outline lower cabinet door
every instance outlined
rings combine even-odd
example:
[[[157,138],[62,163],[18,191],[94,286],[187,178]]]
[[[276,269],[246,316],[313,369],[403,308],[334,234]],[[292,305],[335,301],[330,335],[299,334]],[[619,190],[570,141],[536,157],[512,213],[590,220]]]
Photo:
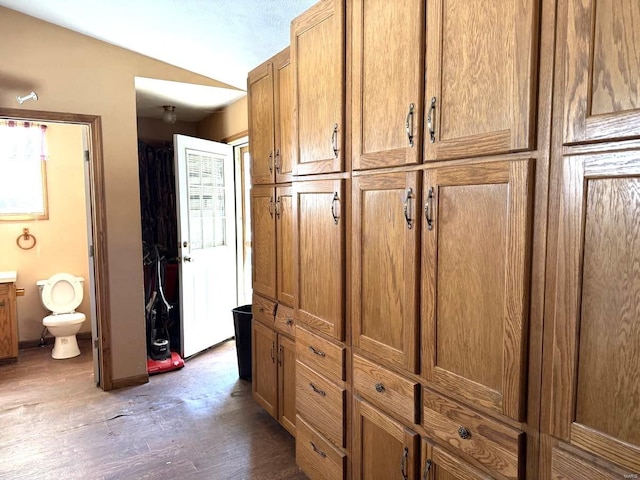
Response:
[[[389,416],[357,397],[354,400],[354,415],[355,427],[353,448],[354,452],[353,473],[353,479],[379,480],[400,479],[410,480],[418,478],[418,462],[419,436],[414,432]]]
[[[423,439],[422,446],[422,479],[427,480],[493,480],[493,477],[484,473],[438,447]]]
[[[277,334],[271,329],[254,320],[252,324],[252,392],[254,400],[271,415],[276,419],[278,414],[277,403],[277,379],[276,350]]]
[[[295,418],[296,412],[295,391],[296,387],[295,370],[295,354],[295,342],[287,337],[279,335],[278,340],[278,396],[279,400],[278,405],[278,419],[285,429],[295,437]]]

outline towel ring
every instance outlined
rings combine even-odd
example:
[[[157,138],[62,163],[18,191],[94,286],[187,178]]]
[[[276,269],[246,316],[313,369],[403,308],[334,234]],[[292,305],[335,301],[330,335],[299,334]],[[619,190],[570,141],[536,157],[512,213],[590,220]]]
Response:
[[[29,233],[29,228],[23,228],[23,234],[19,235],[16,240],[16,243],[18,247],[24,250],[29,250],[36,246],[37,241],[35,236]],[[32,243],[29,245],[23,245],[20,240],[25,240],[23,241]]]

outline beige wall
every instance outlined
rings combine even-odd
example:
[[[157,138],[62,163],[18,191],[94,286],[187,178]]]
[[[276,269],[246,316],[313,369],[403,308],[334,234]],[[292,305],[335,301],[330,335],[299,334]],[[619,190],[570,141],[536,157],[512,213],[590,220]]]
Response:
[[[238,136],[242,134],[246,134],[248,129],[248,122],[247,97],[245,96],[222,110],[212,114],[198,123],[198,136],[209,140],[220,141]]]
[[[90,315],[86,212],[84,181],[82,126],[49,123],[46,131],[49,159],[46,164],[49,216],[48,220],[9,222],[0,222],[0,270],[14,270],[18,272],[17,286],[25,289],[25,296],[17,299],[19,341],[39,339],[43,328],[41,319],[50,313],[42,306],[36,281],[61,272],[70,273],[85,278],[83,302],[77,310],[85,314],[88,318],[82,327],[81,332],[91,332]],[[22,232],[22,228],[28,228],[38,241],[33,249],[23,250],[16,245],[16,239]]]
[[[164,123],[161,119],[138,117],[137,122],[138,139],[146,141],[147,143],[160,142],[170,142],[173,138],[173,134],[180,134],[195,137],[197,136],[197,122],[190,122],[178,121],[172,125]]]
[[[102,130],[105,182],[108,266],[109,270],[111,353],[113,364],[113,379],[117,380],[146,374],[146,364],[138,174],[136,116],[134,77],[138,76],[213,86],[228,87],[211,79],[93,39],[4,8],[0,7],[0,30],[7,41],[0,42],[0,107],[99,115],[102,120]],[[15,99],[16,94],[24,95],[34,89],[40,98],[37,102],[29,101],[20,106]]]

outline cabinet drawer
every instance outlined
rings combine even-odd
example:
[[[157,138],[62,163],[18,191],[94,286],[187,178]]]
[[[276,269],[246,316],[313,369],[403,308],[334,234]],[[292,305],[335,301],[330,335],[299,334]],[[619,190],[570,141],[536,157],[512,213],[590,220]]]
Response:
[[[423,393],[423,426],[428,436],[458,450],[462,455],[474,459],[489,470],[509,479],[521,479],[525,477],[520,473],[524,471],[524,433],[506,426],[470,410],[429,390],[425,389]]]
[[[252,312],[253,318],[266,325],[273,328],[274,322],[274,317],[276,309],[276,302],[254,294],[253,297]]]
[[[296,462],[309,478],[327,480],[345,480],[346,467],[346,455],[341,451],[332,446],[324,437],[314,429],[299,416],[296,416],[296,423],[297,432],[295,445],[296,451]]]
[[[325,379],[298,361],[296,367],[296,406],[298,414],[304,418],[328,439],[338,446],[345,447],[344,422],[345,400],[346,390]]]
[[[9,284],[5,284],[7,283],[3,284],[0,284],[0,295],[7,295],[9,292]]]
[[[324,376],[339,383],[345,380],[345,348],[330,342],[304,329],[298,327],[296,333],[296,343],[297,359],[314,370],[320,373]]]
[[[289,336],[293,338],[295,337],[295,328],[294,311],[293,309],[282,304],[278,304],[275,319],[275,329],[279,332]]]
[[[419,394],[419,384],[394,373],[355,354],[353,360],[353,376],[354,388],[361,396],[380,408],[396,417],[409,423],[417,423],[419,408],[417,401]]]

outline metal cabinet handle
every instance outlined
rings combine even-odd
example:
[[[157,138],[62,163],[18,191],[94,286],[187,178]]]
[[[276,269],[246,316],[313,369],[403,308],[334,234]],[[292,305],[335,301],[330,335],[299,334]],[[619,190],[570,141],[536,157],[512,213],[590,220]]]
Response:
[[[286,318],[285,316],[285,323],[288,327],[289,326],[293,324],[293,320],[292,318],[287,316]]]
[[[432,465],[432,461],[431,459],[427,459],[425,462],[425,465],[423,473],[423,480],[427,480]]]
[[[429,112],[427,118],[427,125],[430,137],[430,143],[435,143],[435,130],[433,125],[434,123],[436,103],[436,97],[432,97]]]
[[[326,397],[326,392],[322,390],[317,387],[312,383],[309,383],[310,386],[314,392],[324,397],[325,395]]]
[[[281,173],[280,157],[280,153],[279,149],[276,149],[275,158],[275,165],[276,171],[277,173]]]
[[[337,160],[339,151],[338,146],[338,125],[337,122],[334,126],[332,134],[331,139],[332,148],[334,153],[334,156]]]
[[[314,443],[315,442],[310,441],[310,444],[315,452],[321,456],[324,457],[326,457],[326,453],[319,449]]]
[[[337,192],[334,192],[334,195],[331,204],[331,212],[333,219],[335,225],[337,225],[340,217],[339,213],[336,213],[336,204],[339,204],[339,197]]]
[[[271,353],[271,358],[273,363],[275,363],[275,342],[272,342],[272,345],[270,353]]]
[[[458,430],[458,435],[459,433],[460,438],[465,439],[465,440],[471,438],[471,433],[469,429],[465,427],[461,426]]]
[[[325,357],[326,354],[323,352],[314,348],[313,346],[310,346],[308,347],[311,352],[319,356],[324,357]]]
[[[425,203],[424,212],[428,230],[433,230],[433,206],[434,188],[430,187],[428,191],[428,195],[427,200]]]
[[[377,383],[375,386],[376,391],[379,393],[381,393],[385,391],[385,388],[383,384],[381,383]]]
[[[268,161],[268,168],[271,175],[273,172],[273,164],[272,166],[273,160],[273,152],[272,150],[269,154]]]
[[[272,219],[274,216],[274,208],[275,206],[273,197],[270,197],[269,200],[268,210],[271,217]]]
[[[414,106],[413,102],[409,106],[409,110],[406,119],[405,124],[405,128],[409,144],[409,146],[414,147],[413,134],[413,126]]]
[[[0,302],[0,307],[4,307],[5,306],[5,302],[6,301],[2,300]]]
[[[407,226],[408,229],[412,229],[413,225],[413,220],[411,219],[410,204],[410,200],[412,196],[413,192],[412,188],[407,188],[405,192],[405,196],[403,208],[404,215]]]
[[[278,196],[275,203],[275,208],[276,218],[279,219],[281,218],[281,213],[280,209],[281,205],[281,198],[282,197]]]
[[[407,480],[408,476],[407,471],[407,467],[408,455],[409,451],[407,447],[404,447],[403,454],[401,460],[401,473],[404,480]]]

